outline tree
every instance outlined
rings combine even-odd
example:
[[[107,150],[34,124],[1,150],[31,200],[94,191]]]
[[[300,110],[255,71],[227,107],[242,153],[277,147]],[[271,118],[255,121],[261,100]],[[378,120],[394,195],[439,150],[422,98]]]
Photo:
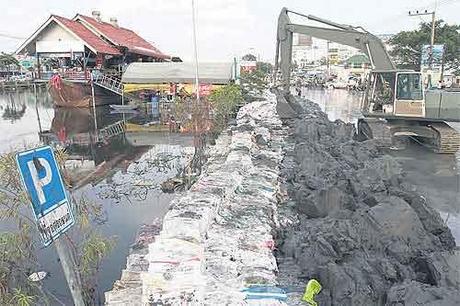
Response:
[[[422,46],[430,44],[431,38],[431,23],[422,22],[419,29],[412,31],[403,31],[397,34],[393,37],[389,41],[392,46],[392,50],[390,54],[395,60],[399,68],[407,69],[420,70],[421,54]],[[435,44],[445,44],[445,57],[444,61],[446,69],[454,69],[455,73],[460,75],[460,48],[460,25],[450,25],[441,20],[437,20],[435,27],[436,34],[435,39]]]
[[[273,65],[269,63],[263,62],[257,62],[256,65],[256,69],[261,71],[263,73],[267,75],[269,75],[271,74],[273,69]]]
[[[209,96],[209,101],[213,109],[213,123],[214,127],[213,132],[215,134],[219,133],[227,127],[228,121],[231,118],[235,115],[238,109],[239,105],[241,105],[243,101],[243,98],[240,86],[234,84],[230,84],[217,89]]]
[[[242,59],[244,61],[257,61],[257,57],[255,55],[249,54],[247,54],[243,56]]]
[[[0,55],[0,67],[9,71],[10,68],[15,67],[13,68],[17,68],[20,66],[19,62],[13,55],[4,53],[2,52]]]

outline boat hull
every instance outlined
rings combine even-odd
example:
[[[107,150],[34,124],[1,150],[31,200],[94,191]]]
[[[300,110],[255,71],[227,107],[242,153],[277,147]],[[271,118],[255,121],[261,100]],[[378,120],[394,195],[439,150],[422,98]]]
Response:
[[[49,83],[48,88],[49,92],[53,99],[55,105],[59,107],[74,107],[83,108],[91,107],[93,104],[90,82],[83,82],[61,81],[60,84],[55,84]],[[95,95],[95,102],[96,106],[114,104],[121,104],[121,97],[108,91],[96,86],[94,89]]]

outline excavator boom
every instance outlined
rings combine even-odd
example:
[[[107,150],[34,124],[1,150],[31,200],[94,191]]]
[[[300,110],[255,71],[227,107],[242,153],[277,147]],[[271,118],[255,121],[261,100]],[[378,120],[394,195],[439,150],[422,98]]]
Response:
[[[275,64],[275,74],[280,67],[282,75],[283,90],[289,91],[289,86],[292,58],[292,47],[293,33],[305,34],[317,38],[322,39],[357,48],[368,56],[371,62],[372,68],[376,70],[388,71],[395,70],[395,66],[385,49],[384,45],[379,38],[359,27],[355,27],[348,25],[344,25],[329,21],[310,15],[305,15],[290,11],[286,8],[283,8],[279,16],[277,34],[277,40]],[[295,24],[291,23],[288,13],[293,13],[304,17],[310,20],[322,23],[332,27],[328,28]]]

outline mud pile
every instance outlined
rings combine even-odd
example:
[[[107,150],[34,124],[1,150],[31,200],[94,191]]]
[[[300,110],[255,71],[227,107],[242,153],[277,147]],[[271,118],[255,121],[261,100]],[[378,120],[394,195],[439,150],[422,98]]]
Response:
[[[300,304],[300,290],[310,278],[317,278],[324,288],[315,300],[322,305],[460,305],[460,253],[450,232],[440,217],[414,189],[411,185],[407,184],[398,163],[381,152],[372,141],[358,142],[353,140],[354,126],[340,121],[331,122],[315,103],[307,102],[302,115],[295,119],[285,119],[285,123],[290,127],[290,144],[286,145],[282,169],[283,183],[287,193],[280,209],[280,229],[277,243],[280,285],[293,287],[288,305]]]

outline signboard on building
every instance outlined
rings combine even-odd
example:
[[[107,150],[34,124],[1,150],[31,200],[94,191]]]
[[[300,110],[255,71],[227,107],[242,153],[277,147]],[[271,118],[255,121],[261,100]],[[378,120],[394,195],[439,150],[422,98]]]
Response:
[[[211,94],[212,90],[212,84],[199,84],[199,90],[200,96],[209,96]]]
[[[425,45],[422,47],[421,58],[421,67],[422,69],[430,66],[430,55],[432,52],[432,59],[431,64],[432,68],[439,68],[443,65],[442,64],[444,53],[444,47],[443,43],[438,45],[433,45],[433,49],[431,52],[431,45]]]
[[[241,72],[251,72],[256,70],[257,66],[257,62],[255,61],[242,61],[240,62]]]
[[[95,64],[97,69],[101,69],[102,65],[103,65],[104,57],[102,54],[98,53],[96,57],[96,61]]]
[[[312,46],[313,42],[312,41],[312,37],[308,35],[302,34],[298,34],[297,43],[296,45],[301,46]]]
[[[38,148],[18,153],[16,157],[17,164],[24,187],[30,199],[41,238],[45,246],[49,245],[62,234],[66,232],[75,222],[66,193],[63,182],[52,148],[48,146]]]

